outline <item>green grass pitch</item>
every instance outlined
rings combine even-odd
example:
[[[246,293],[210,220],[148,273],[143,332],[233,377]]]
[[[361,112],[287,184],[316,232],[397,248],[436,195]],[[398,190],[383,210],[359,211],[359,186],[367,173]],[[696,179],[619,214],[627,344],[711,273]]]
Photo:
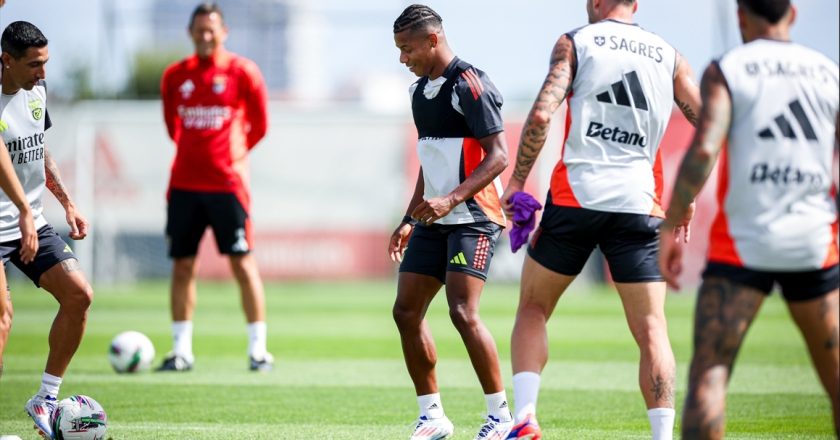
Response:
[[[390,313],[396,282],[292,283],[267,285],[269,348],[278,360],[274,371],[265,375],[247,371],[245,323],[233,283],[201,283],[195,320],[195,370],[189,373],[152,373],[120,376],[111,370],[106,355],[110,339],[122,330],[138,330],[150,336],[157,350],[156,364],[171,346],[167,286],[166,282],[98,288],[84,340],[65,378],[60,397],[84,393],[100,401],[109,415],[109,439],[407,439],[417,410],[413,390],[402,359],[398,335]],[[627,329],[618,297],[608,289],[577,285],[562,298],[549,326],[551,351],[539,403],[539,416],[546,439],[650,439],[644,404],[637,388],[637,350]],[[803,342],[776,294],[765,305],[742,349],[730,386],[727,429],[729,439],[832,439],[829,405],[808,360]],[[4,376],[0,380],[0,434],[16,434],[27,440],[37,438],[22,408],[27,398],[37,390],[47,351],[47,334],[57,306],[47,293],[21,281],[13,283],[14,324],[6,352]],[[439,353],[439,378],[444,406],[456,427],[455,439],[472,439],[483,418],[484,400],[458,335],[449,322],[443,295],[438,295],[428,315]],[[517,302],[517,286],[491,283],[482,299],[482,318],[496,337],[511,400],[509,338]],[[684,397],[694,295],[670,295],[667,305],[671,337],[678,364],[678,413]]]

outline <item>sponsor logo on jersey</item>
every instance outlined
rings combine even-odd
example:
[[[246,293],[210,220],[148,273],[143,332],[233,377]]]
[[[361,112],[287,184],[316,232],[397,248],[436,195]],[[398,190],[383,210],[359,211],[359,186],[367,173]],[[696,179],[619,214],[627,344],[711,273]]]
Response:
[[[777,185],[806,185],[812,188],[818,189],[823,187],[824,177],[823,173],[819,171],[811,171],[798,168],[791,165],[772,165],[768,163],[758,163],[753,166],[750,176],[751,183],[756,184],[769,183]]]
[[[232,114],[230,107],[224,106],[184,106],[182,105],[177,108],[178,114],[182,121],[183,127],[189,129],[196,129],[203,130],[207,129],[216,130],[220,130],[226,121],[230,119]]]
[[[181,94],[183,99],[190,99],[191,95],[195,89],[194,83],[189,79],[188,79],[182,83],[178,90]]]
[[[607,47],[612,50],[629,52],[641,56],[648,58],[658,63],[662,62],[664,58],[663,53],[663,47],[651,45],[631,39],[611,35],[609,38],[609,43]],[[597,40],[600,37],[596,37],[596,44],[600,45]]]
[[[213,82],[212,89],[215,94],[221,94],[225,91],[227,83],[227,75],[215,75],[213,78]]]
[[[634,107],[637,109],[646,111],[649,109],[645,94],[637,73],[632,71],[623,75],[622,79],[610,85],[609,89],[597,95],[596,100],[600,102],[618,105],[628,107]],[[632,105],[630,99],[632,96]],[[628,95],[628,88],[630,93]]]
[[[781,76],[790,78],[801,77],[819,81],[826,83],[836,81],[836,78],[829,68],[823,65],[818,66],[814,65],[795,63],[787,60],[774,60],[767,59],[763,60],[749,62],[743,65],[748,76],[757,76],[774,77]]]
[[[603,46],[605,44],[606,40],[604,36],[595,36],[594,38],[594,42],[599,46]]]
[[[5,132],[9,127],[8,123],[2,120],[0,120],[0,133]]]
[[[28,102],[28,106],[34,119],[39,121],[43,117],[44,111],[44,107],[43,102],[39,99],[35,99]]]
[[[600,138],[604,140],[623,144],[643,147],[647,147],[647,140],[645,136],[638,133],[626,131],[618,127],[605,127],[602,123],[591,121],[587,129],[586,136],[592,138]]]
[[[793,118],[789,120],[789,116],[784,111],[776,116],[771,124],[760,130],[757,135],[760,139],[771,140],[775,140],[779,136],[789,139],[798,140],[800,136],[809,141],[818,141],[815,131],[802,105],[799,100],[794,100],[787,105]],[[799,134],[794,128],[795,125],[799,127]],[[774,128],[777,130],[775,133]]]

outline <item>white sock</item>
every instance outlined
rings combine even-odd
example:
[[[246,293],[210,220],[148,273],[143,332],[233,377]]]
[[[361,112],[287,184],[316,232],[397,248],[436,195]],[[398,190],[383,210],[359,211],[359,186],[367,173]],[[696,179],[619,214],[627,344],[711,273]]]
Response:
[[[173,345],[173,351],[175,354],[185,358],[188,362],[193,362],[194,358],[192,348],[193,324],[191,321],[175,321],[172,323]]]
[[[256,321],[258,322],[249,323],[247,327],[248,333],[248,354],[255,359],[259,360],[263,358],[267,352],[266,345],[266,323],[263,321]]]
[[[485,394],[485,398],[487,407],[487,414],[500,421],[507,422],[512,420],[512,415],[509,408],[505,391],[503,390],[499,392],[491,394]]]
[[[652,431],[652,440],[672,440],[675,420],[675,410],[671,408],[654,408],[647,411]]]
[[[41,386],[37,394],[43,397],[50,397],[56,400],[58,395],[60,386],[62,382],[62,378],[52,375],[48,373],[44,372],[42,376]]]
[[[424,416],[429,419],[435,419],[444,417],[444,412],[440,396],[440,393],[435,393],[431,394],[418,396],[417,399],[420,410],[420,416]]]
[[[541,378],[538,373],[525,371],[515,374],[512,381],[513,382],[516,411],[516,423],[522,422],[526,418],[528,414],[536,414],[536,406],[540,385]]]

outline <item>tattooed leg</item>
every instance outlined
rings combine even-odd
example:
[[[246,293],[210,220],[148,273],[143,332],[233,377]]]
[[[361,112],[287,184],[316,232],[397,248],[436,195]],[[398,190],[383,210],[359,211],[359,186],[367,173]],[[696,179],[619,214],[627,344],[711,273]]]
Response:
[[[733,283],[725,278],[710,277],[704,280],[697,298],[694,331],[694,350],[689,373],[689,384],[682,422],[682,438],[686,440],[693,439],[723,439],[725,427],[726,388],[733,368],[733,364],[745,336],[764,299],[764,294],[758,290]]]
[[[840,438],[840,406],[838,399],[840,392],[840,336],[838,328],[840,317],[839,301],[840,291],[835,290],[826,295],[809,301],[788,303],[789,310],[795,322],[802,333],[807,345],[812,361],[820,379],[831,401],[835,430]]]
[[[674,408],[675,361],[668,336],[664,307],[666,291],[664,281],[653,283],[615,283],[621,298],[629,328],[640,350],[639,382],[641,391],[648,409],[655,408]]]

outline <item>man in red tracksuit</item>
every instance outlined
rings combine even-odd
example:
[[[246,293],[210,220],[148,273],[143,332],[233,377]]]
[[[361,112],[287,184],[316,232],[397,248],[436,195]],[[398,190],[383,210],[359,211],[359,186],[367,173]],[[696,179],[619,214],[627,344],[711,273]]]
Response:
[[[192,316],[196,301],[196,255],[199,243],[207,227],[212,227],[219,251],[229,256],[231,267],[240,288],[243,307],[248,322],[250,370],[263,371],[271,369],[274,360],[266,348],[266,330],[263,286],[252,254],[252,230],[249,218],[248,153],[265,135],[267,128],[267,91],[259,68],[251,61],[226,51],[223,45],[228,35],[221,9],[214,3],[202,3],[193,11],[188,30],[195,47],[195,54],[168,67],[162,78],[161,87],[164,115],[169,134],[177,147],[168,190],[168,216],[166,230],[170,256],[174,261],[171,289],[173,348],[158,371],[186,371],[192,368],[194,360],[192,345]]]

